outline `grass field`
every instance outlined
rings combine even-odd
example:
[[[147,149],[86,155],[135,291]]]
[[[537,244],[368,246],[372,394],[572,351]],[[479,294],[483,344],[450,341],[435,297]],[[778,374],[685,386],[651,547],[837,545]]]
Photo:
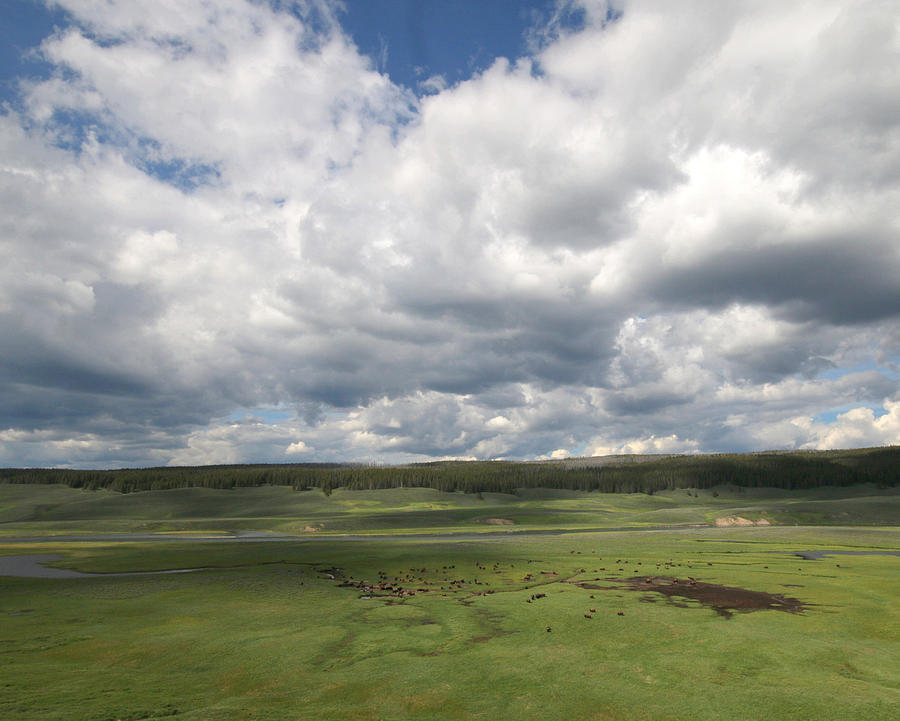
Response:
[[[35,720],[164,719],[178,721],[341,719],[596,719],[621,720],[896,719],[900,701],[900,556],[832,556],[809,562],[793,551],[899,549],[897,527],[775,526],[613,531],[549,536],[491,535],[479,540],[376,538],[358,541],[316,539],[299,542],[0,542],[0,554],[57,553],[57,565],[93,573],[203,568],[195,573],[62,579],[0,578],[0,718]],[[97,530],[85,513],[126,524],[186,519],[206,519],[228,529],[233,518],[262,519],[261,528],[282,529],[320,519],[343,519],[348,530],[482,528],[487,517],[550,521],[582,516],[655,525],[659,516],[694,522],[724,514],[767,514],[774,521],[775,505],[804,512],[860,513],[874,503],[865,492],[855,498],[762,494],[741,499],[707,496],[616,497],[558,492],[498,498],[443,498],[431,491],[408,490],[311,497],[279,489],[243,489],[238,512],[211,492],[171,497],[136,494],[132,498],[80,491],[67,519],[61,517],[73,498],[47,487],[38,499],[0,494],[4,524],[35,529],[45,523]],[[687,597],[632,587],[625,579],[646,576],[764,592],[799,600],[803,611],[718,609]],[[884,495],[881,513],[889,513],[897,496]],[[123,498],[136,504],[117,517]]]

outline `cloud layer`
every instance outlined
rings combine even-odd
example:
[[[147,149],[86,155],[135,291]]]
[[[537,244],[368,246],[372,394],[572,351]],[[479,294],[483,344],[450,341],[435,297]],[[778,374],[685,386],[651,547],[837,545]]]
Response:
[[[597,453],[838,447],[900,443],[900,215],[900,9],[894,2],[608,3],[582,0],[584,27],[536,27],[533,56],[498,60],[481,75],[421,97],[390,82],[341,30],[340,13],[326,3],[284,3],[60,0],[71,21],[40,46],[53,74],[20,83],[20,100],[0,116],[0,465],[100,466],[343,459],[391,462],[435,457],[528,458]]]

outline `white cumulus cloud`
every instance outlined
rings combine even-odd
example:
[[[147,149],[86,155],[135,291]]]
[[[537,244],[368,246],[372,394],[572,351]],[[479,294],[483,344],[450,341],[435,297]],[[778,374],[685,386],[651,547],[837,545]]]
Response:
[[[586,11],[583,28],[535,27],[533,55],[495,64],[455,86],[430,77],[417,96],[393,83],[343,32],[336,3],[323,2],[59,0],[66,22],[39,47],[50,73],[22,82],[19,99],[0,110],[0,423],[0,457],[5,465],[138,465],[298,459],[396,461],[449,457],[563,457],[577,453],[682,452],[898,443],[896,396],[900,389],[900,65],[895,2],[814,3],[574,2]]]

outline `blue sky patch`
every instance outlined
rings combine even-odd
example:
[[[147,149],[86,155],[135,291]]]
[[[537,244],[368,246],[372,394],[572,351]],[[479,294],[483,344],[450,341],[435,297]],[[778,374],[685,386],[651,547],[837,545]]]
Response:
[[[347,0],[347,11],[341,17],[342,24],[362,52],[370,57],[379,71],[387,73],[393,81],[423,95],[429,90],[421,85],[432,76],[441,75],[450,86],[463,81],[491,66],[498,57],[505,57],[512,62],[528,53],[528,32],[551,16],[556,2],[550,0],[391,0]]]
[[[0,102],[8,102],[17,99],[19,80],[45,78],[51,74],[52,66],[41,58],[37,50],[42,40],[54,32],[54,28],[65,24],[66,14],[58,8],[51,9],[36,0],[3,0],[0,15]]]
[[[836,380],[840,378],[851,374],[874,370],[882,373],[893,379],[898,379],[898,374],[894,369],[878,363],[873,360],[869,360],[852,366],[830,368],[821,373],[816,377],[826,380]],[[895,358],[890,360],[896,365],[900,359]]]
[[[817,414],[813,419],[814,422],[819,423],[830,424],[836,421],[838,416],[856,408],[868,408],[872,410],[876,419],[879,418],[887,413],[886,409],[880,405],[861,403],[852,403],[832,408],[827,411]]]
[[[232,412],[225,420],[235,423],[259,419],[264,423],[268,425],[277,425],[294,417],[294,413],[290,411],[267,409],[256,408]]]

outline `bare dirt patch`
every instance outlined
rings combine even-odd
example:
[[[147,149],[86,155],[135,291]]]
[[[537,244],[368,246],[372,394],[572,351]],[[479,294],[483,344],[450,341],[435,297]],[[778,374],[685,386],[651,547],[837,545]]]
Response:
[[[487,518],[484,522],[490,525],[514,525],[514,521],[510,519],[500,518]]]
[[[773,594],[736,587],[729,587],[695,580],[656,576],[652,577],[641,576],[624,579],[625,585],[602,587],[595,584],[577,583],[582,588],[602,590],[623,589],[661,594],[675,605],[686,606],[676,599],[691,599],[709,607],[724,618],[730,618],[734,612],[748,612],[760,610],[777,610],[794,613],[802,613],[806,607],[800,600],[778,594]],[[619,581],[619,579],[607,579],[611,581]],[[649,602],[655,599],[647,598]]]
[[[716,518],[714,524],[716,527],[755,526],[768,526],[772,524],[765,517],[755,521],[739,516],[726,516]]]

